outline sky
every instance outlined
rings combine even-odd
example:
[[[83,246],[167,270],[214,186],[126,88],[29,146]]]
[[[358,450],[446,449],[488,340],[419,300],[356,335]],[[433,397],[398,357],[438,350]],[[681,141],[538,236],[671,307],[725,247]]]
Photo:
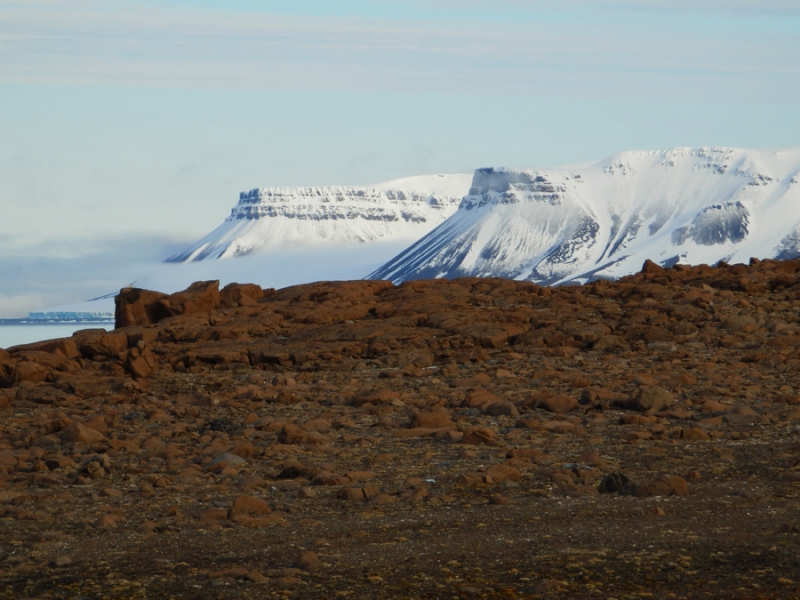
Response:
[[[270,186],[368,184],[421,173],[467,173],[484,166],[541,167],[598,160],[619,151],[690,146],[782,147],[800,144],[800,3],[795,0],[458,0],[188,0],[123,2],[112,0],[0,0],[0,317],[19,316],[43,306],[78,301],[118,284],[100,265],[156,260],[205,235],[224,220],[242,190]],[[82,272],[91,285],[77,285]]]

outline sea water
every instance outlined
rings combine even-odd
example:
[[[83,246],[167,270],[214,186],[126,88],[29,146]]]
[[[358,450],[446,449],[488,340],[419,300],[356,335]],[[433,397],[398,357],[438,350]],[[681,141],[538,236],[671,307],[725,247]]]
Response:
[[[6,324],[0,323],[0,348],[7,348],[17,345],[58,338],[70,337],[76,331],[84,329],[91,329],[102,328],[109,330],[114,329],[114,324],[109,322],[94,323],[80,322],[71,322],[67,323],[47,323],[37,324],[33,323],[13,324]]]

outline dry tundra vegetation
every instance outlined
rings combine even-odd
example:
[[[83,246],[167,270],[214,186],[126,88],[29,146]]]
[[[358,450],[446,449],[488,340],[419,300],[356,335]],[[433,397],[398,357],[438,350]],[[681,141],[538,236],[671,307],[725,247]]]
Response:
[[[175,295],[125,288],[118,297],[115,330],[83,330],[70,337],[0,351],[0,595],[17,598],[639,598],[768,598],[800,596],[800,354],[800,261],[753,261],[749,264],[662,268],[648,261],[640,273],[618,281],[554,288],[501,279],[318,283],[277,290],[202,281]]]

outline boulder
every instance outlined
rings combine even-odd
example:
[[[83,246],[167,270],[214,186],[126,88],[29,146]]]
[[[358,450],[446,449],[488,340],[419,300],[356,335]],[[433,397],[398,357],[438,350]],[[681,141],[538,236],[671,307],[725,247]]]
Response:
[[[560,395],[543,399],[538,403],[538,407],[547,411],[561,414],[569,412],[578,406],[578,400],[569,396]]]
[[[76,421],[61,431],[61,435],[62,441],[66,443],[75,443],[92,444],[104,441],[106,438],[98,431],[79,422]]]
[[[264,293],[260,286],[253,284],[244,284],[232,283],[227,285],[219,292],[220,296],[220,306],[225,307],[237,307],[249,305],[257,303],[262,297]]]
[[[634,402],[634,408],[641,411],[649,411],[647,410],[659,411],[672,406],[676,401],[670,392],[662,388],[654,386],[641,386],[638,391],[637,395]]]
[[[603,477],[598,487],[598,491],[602,494],[613,493],[618,493],[621,495],[634,495],[637,489],[636,485],[624,473],[618,472],[613,472]]]
[[[171,316],[183,315],[187,315],[211,312],[219,306],[220,302],[219,281],[215,280],[207,281],[196,282],[192,284],[184,291],[171,294],[163,303],[167,308]]]
[[[446,428],[450,428],[454,426],[449,413],[445,411],[440,411],[436,412],[421,412],[414,415],[411,422],[411,428],[428,428],[433,429]]]
[[[158,364],[155,356],[151,351],[140,352],[134,348],[128,354],[125,364],[126,371],[136,378],[146,378],[158,371]]]
[[[25,382],[40,382],[45,381],[50,372],[47,368],[35,362],[29,361],[21,361],[15,365],[13,381],[16,383]]]
[[[136,288],[123,288],[115,299],[115,328],[152,324],[169,315],[168,309],[160,301],[168,297],[167,294]]]
[[[460,443],[476,445],[481,445],[485,444],[490,445],[496,443],[498,435],[495,431],[487,427],[481,426],[473,426],[465,431]]]

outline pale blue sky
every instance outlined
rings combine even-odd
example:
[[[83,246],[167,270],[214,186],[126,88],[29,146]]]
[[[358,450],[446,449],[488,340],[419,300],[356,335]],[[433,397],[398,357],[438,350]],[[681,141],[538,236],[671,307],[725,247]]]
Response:
[[[149,245],[196,239],[224,220],[242,189],[275,185],[364,184],[416,174],[471,171],[482,166],[540,167],[600,159],[616,151],[702,145],[770,147],[800,145],[800,2],[781,0],[561,0],[426,0],[222,1],[0,0],[0,256],[73,258],[104,251],[119,240],[147,239]]]

